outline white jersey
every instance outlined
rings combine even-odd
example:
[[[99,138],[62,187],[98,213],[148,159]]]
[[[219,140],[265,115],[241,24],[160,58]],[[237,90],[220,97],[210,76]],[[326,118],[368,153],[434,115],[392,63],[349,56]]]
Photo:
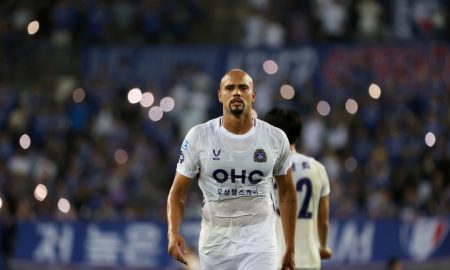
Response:
[[[318,223],[318,212],[320,199],[330,193],[330,186],[328,176],[324,166],[315,159],[293,151],[292,156],[292,173],[293,179],[297,192],[297,215],[295,247],[295,262],[297,268],[320,268],[321,262],[319,251]],[[284,238],[282,229],[281,218],[277,217],[277,229],[278,249],[279,255],[284,254]]]
[[[203,193],[204,203],[202,210],[202,220],[198,251],[202,254],[223,255],[233,255],[257,252],[277,252],[275,231],[276,215],[274,210],[273,189],[273,175],[285,175],[291,164],[288,138],[283,131],[263,121],[256,119],[250,131],[242,135],[238,135],[228,132],[222,125],[222,118],[220,117],[194,127],[189,131],[181,147],[180,159],[177,165],[177,172],[189,178],[198,178],[198,183]]]

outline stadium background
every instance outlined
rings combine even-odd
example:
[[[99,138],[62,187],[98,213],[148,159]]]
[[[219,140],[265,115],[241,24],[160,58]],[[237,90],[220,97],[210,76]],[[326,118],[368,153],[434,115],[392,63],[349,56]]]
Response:
[[[2,0],[0,4],[0,250],[1,269],[180,269],[166,254],[165,203],[178,158],[180,141],[190,127],[222,112],[215,96],[220,77],[228,68],[241,67],[253,76],[257,93],[256,113],[262,115],[273,106],[292,107],[302,113],[305,122],[301,150],[323,162],[329,173],[332,191],[330,243],[335,255],[322,269],[383,269],[388,259],[398,258],[407,269],[447,269],[450,262],[450,45],[449,0],[308,0],[286,1],[263,0],[219,1],[193,0],[180,1],[136,0],[132,1],[68,0],[17,1]],[[201,195],[195,185],[189,197],[183,230],[195,250]]]

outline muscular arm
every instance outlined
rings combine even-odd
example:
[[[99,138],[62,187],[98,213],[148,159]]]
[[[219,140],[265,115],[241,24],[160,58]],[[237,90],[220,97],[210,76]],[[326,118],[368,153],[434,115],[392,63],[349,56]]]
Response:
[[[187,252],[184,239],[179,232],[184,212],[185,204],[188,192],[190,188],[192,181],[191,179],[187,177],[182,175],[177,172],[175,176],[174,181],[168,195],[167,206],[168,232],[168,238],[169,242],[168,249],[169,254],[177,260],[187,265],[186,261],[180,253],[180,251],[185,253]]]
[[[286,245],[286,252],[285,256],[283,260],[285,260],[288,253],[292,256],[292,261],[295,250],[295,237],[296,215],[296,206],[297,204],[296,193],[292,178],[291,170],[289,169],[286,175],[275,176],[276,183],[278,188],[279,196],[279,203],[280,215],[282,223],[284,236]]]
[[[328,195],[321,197],[321,198],[319,202],[318,223],[318,232],[319,236],[320,250],[321,258],[324,259],[329,259],[332,255],[331,251],[328,246],[327,242],[329,225],[329,196]]]

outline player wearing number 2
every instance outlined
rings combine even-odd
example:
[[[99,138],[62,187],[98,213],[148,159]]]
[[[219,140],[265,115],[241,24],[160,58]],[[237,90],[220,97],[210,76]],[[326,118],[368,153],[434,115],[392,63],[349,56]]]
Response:
[[[298,207],[296,229],[296,251],[295,261],[297,269],[320,269],[321,263],[320,259],[329,259],[333,253],[327,244],[329,213],[329,198],[330,188],[328,176],[324,166],[319,162],[313,158],[297,152],[296,149],[296,141],[301,132],[302,126],[301,117],[295,110],[275,108],[266,114],[264,120],[269,123],[283,130],[287,135],[291,145],[292,159],[292,171],[294,183],[297,191],[297,201]],[[277,235],[282,236],[280,229],[281,225],[277,221]],[[279,252],[283,252],[283,245],[278,244]],[[278,237],[278,242],[282,244],[282,237]]]

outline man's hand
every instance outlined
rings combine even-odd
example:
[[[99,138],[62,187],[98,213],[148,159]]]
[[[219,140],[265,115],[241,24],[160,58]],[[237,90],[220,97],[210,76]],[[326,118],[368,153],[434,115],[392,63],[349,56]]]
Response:
[[[319,249],[320,257],[323,260],[330,259],[332,256],[332,250],[328,247],[323,247]]]
[[[187,261],[186,260],[183,256],[183,254],[187,254],[186,244],[184,239],[181,234],[177,233],[169,233],[168,236],[168,251],[169,255],[178,261],[186,265],[187,265]]]
[[[287,250],[284,255],[282,261],[281,270],[295,270],[295,252],[292,250]]]

